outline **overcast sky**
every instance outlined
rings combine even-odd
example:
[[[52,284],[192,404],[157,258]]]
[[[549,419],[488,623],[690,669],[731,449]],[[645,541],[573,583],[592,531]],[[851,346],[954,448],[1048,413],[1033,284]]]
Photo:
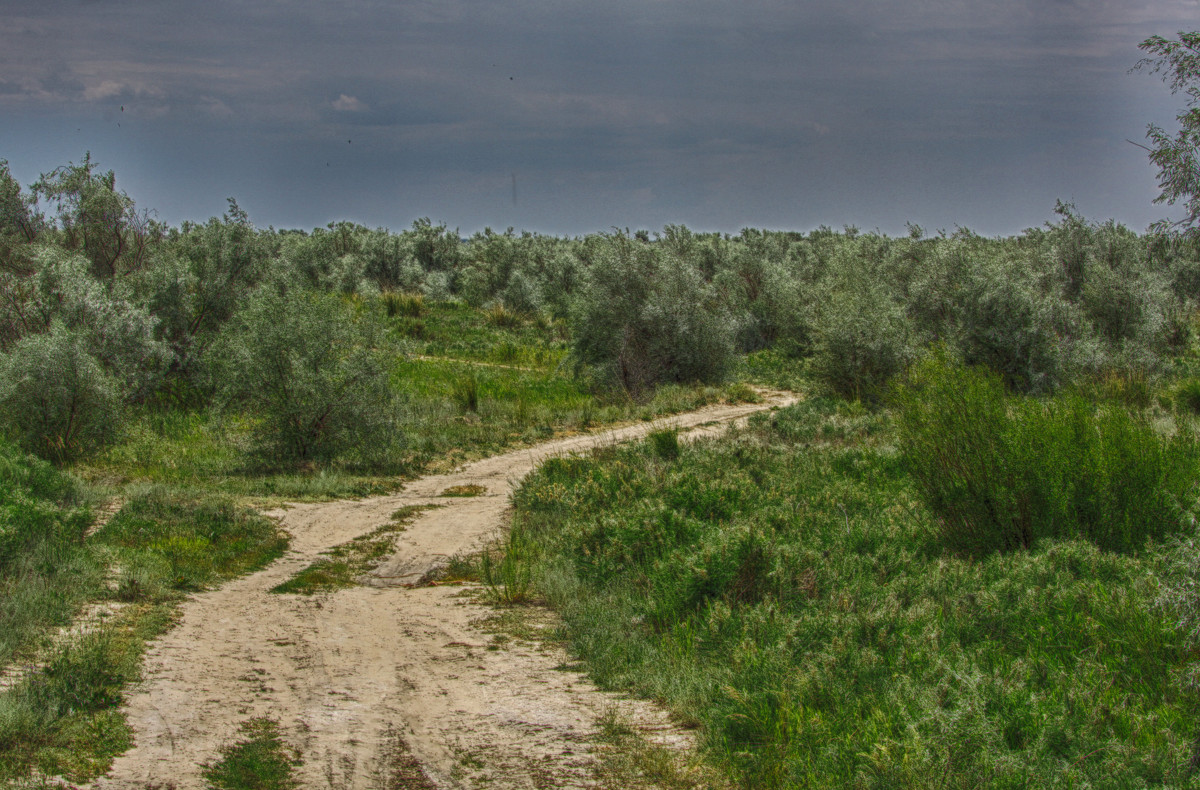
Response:
[[[658,229],[668,223],[732,232],[746,226],[801,230],[850,224],[897,235],[909,221],[933,230],[966,227],[986,235],[1015,233],[1050,219],[1056,200],[1072,201],[1089,219],[1115,218],[1139,230],[1170,211],[1154,204],[1156,176],[1139,147],[1149,121],[1171,128],[1181,101],[1150,73],[1128,73],[1146,36],[1200,28],[1198,0],[742,0],[623,0],[595,1],[340,0],[0,0],[0,154],[23,184],[88,152],[137,202],[172,224],[221,214],[232,195],[260,226],[313,228],[341,218],[399,230],[425,215],[468,233],[486,226],[573,235],[619,227]]]

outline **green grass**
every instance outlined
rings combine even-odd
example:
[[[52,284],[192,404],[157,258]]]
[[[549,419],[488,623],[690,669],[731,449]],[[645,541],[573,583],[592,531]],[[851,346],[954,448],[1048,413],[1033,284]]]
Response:
[[[83,545],[83,535],[92,519],[89,501],[93,497],[76,479],[6,444],[0,443],[0,667],[35,648],[38,636],[50,628],[66,624],[84,600],[95,595],[102,582],[103,566]]]
[[[272,593],[308,595],[357,585],[360,579],[392,554],[396,538],[415,517],[432,506],[407,506],[395,511],[390,522],[365,535],[329,550],[327,556],[306,567],[290,579],[271,589]]]
[[[1167,437],[1142,411],[1131,413],[1123,398],[1114,396],[1097,405],[1079,394],[1060,393],[1049,399],[1009,397],[999,376],[974,368],[961,368],[936,355],[916,367],[905,387],[896,388],[901,450],[924,499],[937,515],[942,539],[950,548],[979,555],[990,551],[1029,547],[1047,538],[1084,538],[1107,550],[1134,552],[1151,540],[1160,541],[1180,530],[1182,508],[1190,505],[1200,473],[1200,441],[1186,426]]]
[[[557,368],[567,355],[566,327],[561,324],[548,324],[525,320],[507,311],[498,322],[495,313],[458,303],[442,302],[427,303],[425,312],[421,317],[423,327],[420,338],[407,337],[415,353],[429,356],[536,368],[547,371]],[[397,330],[403,335],[404,324],[397,324]]]
[[[171,625],[175,608],[187,594],[263,566],[283,553],[287,542],[271,521],[220,496],[197,494],[155,486],[129,492],[129,499],[112,520],[85,543],[75,540],[75,562],[55,572],[70,575],[82,562],[88,573],[44,580],[38,584],[69,601],[36,628],[26,630],[13,652],[45,666],[0,695],[0,782],[21,782],[40,774],[60,774],[75,782],[87,781],[107,770],[113,758],[130,747],[130,733],[118,709],[128,684],[137,679],[144,644]],[[125,605],[121,612],[96,632],[60,644],[44,639],[52,626],[64,624],[85,600],[110,598]],[[105,568],[116,572],[112,588],[102,583]]]
[[[246,722],[240,727],[241,739],[220,749],[220,759],[205,766],[203,774],[208,786],[214,790],[290,790],[299,786],[293,770],[301,764],[300,754],[283,741],[276,722],[267,718],[256,718]]]
[[[972,558],[948,552],[898,452],[888,415],[829,400],[813,400],[770,415],[724,440],[680,446],[676,457],[658,441],[545,463],[517,492],[514,528],[537,589],[562,614],[570,644],[599,683],[665,701],[682,720],[700,725],[706,754],[745,787],[1062,787],[1199,786],[1189,767],[1198,734],[1194,696],[1177,681],[1190,656],[1182,638],[1155,602],[1157,557],[1151,550],[1115,555],[1082,540],[1043,540],[1031,549]]]
[[[466,498],[478,496],[484,494],[488,490],[484,486],[472,484],[447,487],[439,496],[443,497],[460,498]]]
[[[736,381],[724,387],[662,386],[647,403],[603,396],[588,390],[562,363],[566,350],[561,326],[528,321],[504,328],[493,325],[484,311],[452,303],[423,303],[419,320],[399,312],[391,319],[396,342],[391,381],[402,399],[398,430],[404,440],[394,456],[366,465],[337,460],[284,464],[253,453],[254,416],[235,412],[141,410],[120,443],[73,469],[82,478],[116,488],[139,482],[210,491],[267,504],[366,496],[393,491],[401,481],[514,447],[525,446],[561,434],[629,420],[650,419],[720,401],[753,400],[754,392]],[[426,323],[425,341],[402,337],[402,322],[416,319]]]
[[[627,788],[653,788],[657,790],[692,790],[699,787],[717,788],[728,786],[711,768],[698,762],[695,756],[680,749],[674,749],[648,741],[615,706],[602,712],[596,723],[599,734],[598,762],[593,771],[598,787],[619,790]]]

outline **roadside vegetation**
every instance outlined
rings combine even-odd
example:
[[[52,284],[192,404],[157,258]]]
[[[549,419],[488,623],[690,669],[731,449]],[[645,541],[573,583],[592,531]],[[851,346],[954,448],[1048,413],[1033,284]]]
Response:
[[[254,506],[388,492],[410,477],[543,438],[755,396],[750,383],[799,390],[807,399],[718,440],[690,444],[666,430],[635,446],[546,462],[517,493],[512,531],[477,559],[457,562],[506,607],[545,599],[563,615],[568,642],[600,683],[657,698],[700,729],[708,758],[744,786],[1200,786],[1198,484],[1200,477],[1200,234],[1197,230],[1197,33],[1143,42],[1150,69],[1186,98],[1177,135],[1149,128],[1164,203],[1183,203],[1188,216],[1141,234],[1059,203],[1054,221],[1009,238],[984,238],[963,228],[894,238],[856,228],[699,234],[681,226],[564,238],[486,230],[468,237],[423,218],[401,233],[342,222],[308,232],[257,228],[232,199],[223,217],[167,228],[125,194],[88,154],[23,188],[0,159],[0,667],[0,784],[94,778],[131,740],[117,709],[147,640],[168,627],[182,597],[269,563],[286,549],[286,538]],[[213,786],[290,786],[296,759],[271,720],[258,720],[208,770]],[[279,590],[307,593],[350,583],[387,552],[399,523],[344,547]],[[108,615],[96,628],[66,628],[95,603]],[[103,525],[95,515],[114,498],[120,509]]]

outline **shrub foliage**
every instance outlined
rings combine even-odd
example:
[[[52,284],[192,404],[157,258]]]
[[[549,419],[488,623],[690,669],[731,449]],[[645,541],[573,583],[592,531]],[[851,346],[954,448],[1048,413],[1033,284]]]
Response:
[[[1161,539],[1179,529],[1181,509],[1195,494],[1193,489],[1200,474],[1200,444],[1188,429],[1164,437],[1149,420],[1114,402],[1097,405],[1077,394],[1061,394],[1046,400],[1008,396],[998,375],[985,369],[957,366],[939,353],[919,365],[897,391],[899,448],[923,497],[937,518],[943,539],[954,548],[971,553],[1027,548],[1044,539],[1084,538],[1109,551],[1135,551],[1152,539]]]
[[[262,451],[286,459],[330,458],[340,454],[357,453],[368,458],[386,454],[395,444],[395,395],[390,383],[387,361],[376,345],[378,331],[370,314],[355,316],[340,297],[330,294],[270,286],[260,289],[243,312],[238,330],[227,335],[222,379],[227,397],[248,406],[259,419],[257,434]]]

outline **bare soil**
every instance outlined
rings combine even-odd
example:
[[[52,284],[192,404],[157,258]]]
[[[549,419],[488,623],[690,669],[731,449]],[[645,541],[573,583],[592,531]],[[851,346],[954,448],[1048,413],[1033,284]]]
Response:
[[[754,412],[793,402],[790,393],[764,393],[764,403],[711,407],[661,420],[551,442],[472,463],[452,473],[417,479],[397,494],[360,500],[298,505],[271,513],[293,537],[288,554],[265,569],[190,598],[182,607],[179,624],[152,645],[145,658],[144,679],[130,694],[126,709],[137,743],[92,787],[105,789],[171,785],[181,790],[205,787],[200,771],[237,735],[238,725],[250,718],[270,717],[302,755],[301,782],[303,788],[474,787],[597,787],[597,721],[615,711],[651,741],[687,751],[690,737],[650,704],[599,692],[578,672],[565,668],[570,658],[551,642],[496,638],[486,623],[495,612],[462,586],[423,586],[451,556],[478,550],[502,530],[510,490],[543,459],[637,438],[664,426],[710,434]],[[384,525],[404,505],[431,505],[397,539],[395,553],[360,586],[311,596],[273,594],[268,591],[320,557],[320,553]],[[484,493],[474,497],[440,496],[458,486],[480,486]]]

